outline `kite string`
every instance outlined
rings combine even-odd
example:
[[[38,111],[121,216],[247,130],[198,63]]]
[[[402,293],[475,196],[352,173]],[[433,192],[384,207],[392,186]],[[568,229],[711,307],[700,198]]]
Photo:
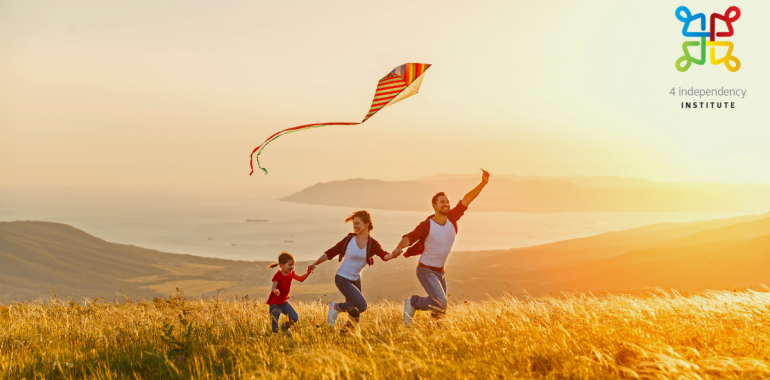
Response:
[[[481,166],[471,153],[464,146],[453,132],[448,127],[438,115],[418,92],[417,95],[426,105],[432,112],[445,128],[454,137],[457,142],[471,159],[481,168]]]

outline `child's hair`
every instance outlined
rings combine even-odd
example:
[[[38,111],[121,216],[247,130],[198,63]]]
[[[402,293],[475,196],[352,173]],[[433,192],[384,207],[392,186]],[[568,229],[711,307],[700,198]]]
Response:
[[[287,252],[283,252],[279,255],[278,262],[279,263],[272,263],[268,265],[268,268],[274,268],[278,266],[278,265],[282,265],[286,263],[291,260],[294,260],[294,256],[291,254]]]
[[[357,211],[353,213],[348,217],[345,220],[346,223],[353,220],[356,216],[360,218],[362,222],[367,223],[369,224],[368,229],[369,231],[373,230],[373,225],[372,220],[370,215],[367,211],[363,210],[359,211]]]

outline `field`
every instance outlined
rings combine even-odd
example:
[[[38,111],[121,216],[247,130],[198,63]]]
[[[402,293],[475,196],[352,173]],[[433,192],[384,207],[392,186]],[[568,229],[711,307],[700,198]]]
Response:
[[[376,301],[364,314],[359,328],[342,335],[339,330],[345,316],[341,316],[336,330],[324,325],[326,305],[319,302],[294,302],[300,318],[292,337],[270,334],[267,307],[262,300],[232,299],[187,300],[179,297],[136,302],[127,298],[120,302],[87,301],[82,303],[57,299],[3,305],[0,309],[0,379],[81,378],[153,379],[170,378],[515,378],[767,378],[770,374],[770,293],[750,291],[709,291],[686,295],[659,290],[643,296],[564,294],[558,297],[522,298],[505,297],[480,303],[454,300],[444,321],[431,322],[427,313],[419,314],[411,328],[402,324],[400,303]]]

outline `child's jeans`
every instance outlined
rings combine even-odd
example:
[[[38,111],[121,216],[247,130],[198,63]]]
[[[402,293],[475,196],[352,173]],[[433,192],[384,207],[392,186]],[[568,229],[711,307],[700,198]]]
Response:
[[[282,304],[278,304],[270,305],[269,310],[272,318],[272,332],[277,334],[279,327],[278,321],[282,313],[288,316],[289,321],[285,322],[281,327],[284,331],[289,328],[298,321],[298,315],[288,301]]]

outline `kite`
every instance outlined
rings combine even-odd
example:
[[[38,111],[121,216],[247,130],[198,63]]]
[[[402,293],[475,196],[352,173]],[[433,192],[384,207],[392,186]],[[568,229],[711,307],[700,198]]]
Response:
[[[332,125],[358,125],[363,123],[383,108],[394,104],[409,97],[418,93],[425,71],[432,65],[419,63],[407,63],[397,67],[389,73],[378,82],[373,101],[369,111],[361,122],[333,122],[303,125],[283,130],[274,134],[252,151],[250,161],[251,171],[250,176],[254,173],[253,164],[255,152],[258,167],[268,174],[267,170],[260,165],[259,156],[267,145],[276,139],[287,134]]]

